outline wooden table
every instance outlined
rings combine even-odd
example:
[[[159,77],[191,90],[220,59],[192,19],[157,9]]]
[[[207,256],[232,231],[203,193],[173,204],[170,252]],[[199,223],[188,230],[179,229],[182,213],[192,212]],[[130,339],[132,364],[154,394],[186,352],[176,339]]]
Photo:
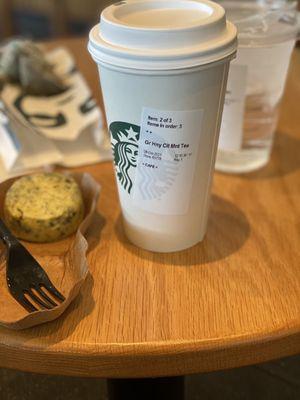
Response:
[[[300,245],[299,241],[300,127],[300,49],[294,52],[273,155],[270,164],[260,171],[246,175],[235,176],[216,174],[214,182],[212,206],[207,237],[204,242],[187,251],[174,254],[159,255],[139,249],[129,243],[123,234],[112,165],[108,163],[81,168],[90,173],[101,183],[103,190],[94,221],[89,233],[90,246],[89,261],[94,265],[79,297],[59,320],[21,333],[0,329],[0,366],[42,373],[119,378],[175,376],[242,366],[295,354],[300,351]],[[63,41],[73,52],[95,95],[100,101],[96,68],[85,49],[85,43],[80,40]]]

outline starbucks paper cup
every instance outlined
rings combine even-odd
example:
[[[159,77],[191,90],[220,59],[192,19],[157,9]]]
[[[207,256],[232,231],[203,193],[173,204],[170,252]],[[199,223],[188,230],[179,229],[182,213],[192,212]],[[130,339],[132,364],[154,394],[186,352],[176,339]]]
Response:
[[[130,241],[140,247],[157,252],[172,252],[190,247],[202,240],[205,234],[208,216],[210,192],[229,65],[236,51],[236,28],[226,20],[224,9],[219,5],[209,1],[175,0],[138,0],[114,4],[102,12],[100,23],[90,31],[89,51],[98,65],[108,124],[110,132],[115,165],[115,171],[123,217],[125,231]]]

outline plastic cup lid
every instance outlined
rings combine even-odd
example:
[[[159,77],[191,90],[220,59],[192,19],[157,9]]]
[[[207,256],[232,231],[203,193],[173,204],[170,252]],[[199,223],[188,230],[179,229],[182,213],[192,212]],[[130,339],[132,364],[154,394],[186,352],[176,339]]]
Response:
[[[96,63],[103,63],[121,67],[146,70],[164,70],[185,68],[207,64],[226,58],[235,53],[237,46],[237,32],[235,26],[226,19],[223,7],[213,2],[206,0],[130,0],[117,3],[105,8],[101,15],[100,23],[91,30],[89,40],[89,50]]]
[[[239,40],[239,44],[248,45],[267,45],[279,43],[288,40],[295,39],[300,32],[300,14],[297,10],[297,1],[284,0],[264,1],[244,1],[218,0],[225,9],[228,16],[237,27]]]

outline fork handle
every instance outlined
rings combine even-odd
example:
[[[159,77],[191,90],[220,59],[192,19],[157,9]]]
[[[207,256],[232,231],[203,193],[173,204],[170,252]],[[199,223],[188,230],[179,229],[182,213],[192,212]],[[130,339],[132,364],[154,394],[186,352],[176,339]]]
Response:
[[[11,246],[13,244],[17,242],[17,240],[12,234],[1,218],[0,219],[0,237],[7,246]]]

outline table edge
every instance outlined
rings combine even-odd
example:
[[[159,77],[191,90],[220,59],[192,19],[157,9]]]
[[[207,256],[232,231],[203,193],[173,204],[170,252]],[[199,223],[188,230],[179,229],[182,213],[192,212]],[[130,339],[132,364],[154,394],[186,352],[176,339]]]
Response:
[[[248,334],[241,336],[235,336],[223,339],[218,339],[191,341],[179,341],[128,343],[127,344],[109,343],[102,345],[88,344],[81,348],[76,342],[68,347],[60,347],[56,345],[52,347],[36,347],[28,345],[21,347],[16,343],[6,344],[0,343],[0,367],[10,368],[39,373],[79,376],[101,377],[106,378],[166,376],[173,376],[212,371],[237,367],[259,363],[300,353],[300,323],[296,323],[293,327],[286,329],[276,328],[273,332],[254,337]]]

